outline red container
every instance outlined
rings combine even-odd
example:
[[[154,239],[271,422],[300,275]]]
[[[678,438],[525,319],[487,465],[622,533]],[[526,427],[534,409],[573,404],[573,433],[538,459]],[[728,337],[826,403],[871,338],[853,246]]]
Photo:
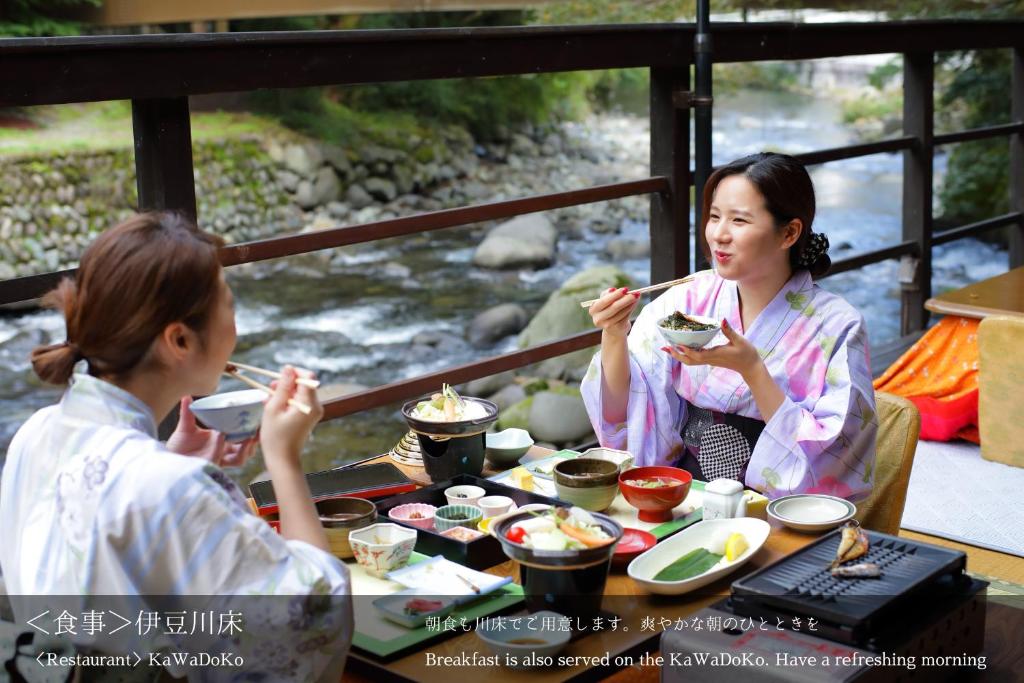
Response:
[[[672,509],[682,503],[690,492],[693,476],[687,471],[679,468],[664,466],[648,466],[629,469],[619,474],[619,487],[626,500],[639,510],[639,519],[645,522],[654,523],[670,521],[672,517]],[[646,479],[657,478],[677,479],[681,484],[651,488],[629,485],[625,482]]]

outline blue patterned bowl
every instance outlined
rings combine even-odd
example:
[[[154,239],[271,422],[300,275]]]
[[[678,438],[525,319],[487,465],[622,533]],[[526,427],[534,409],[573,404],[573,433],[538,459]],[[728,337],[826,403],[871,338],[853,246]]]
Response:
[[[249,389],[212,395],[195,401],[189,406],[193,414],[207,427],[224,433],[228,441],[237,442],[253,437],[260,425],[266,393],[255,389]]]

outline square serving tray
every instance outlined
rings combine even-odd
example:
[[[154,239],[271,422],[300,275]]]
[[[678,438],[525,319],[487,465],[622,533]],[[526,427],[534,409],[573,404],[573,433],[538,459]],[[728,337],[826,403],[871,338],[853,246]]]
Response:
[[[448,504],[443,490],[455,485],[474,485],[483,488],[487,495],[502,495],[513,499],[518,506],[536,503],[567,507],[568,503],[471,475],[459,475],[451,479],[377,502],[379,521],[387,521],[404,524],[399,520],[393,520],[387,515],[390,509],[408,503],[423,503],[440,507]],[[489,534],[469,542],[463,542],[443,536],[435,530],[417,529],[418,533],[415,551],[427,555],[442,555],[449,560],[474,569],[485,569],[505,562],[509,559],[502,550],[499,541]],[[413,529],[413,525],[403,524]]]

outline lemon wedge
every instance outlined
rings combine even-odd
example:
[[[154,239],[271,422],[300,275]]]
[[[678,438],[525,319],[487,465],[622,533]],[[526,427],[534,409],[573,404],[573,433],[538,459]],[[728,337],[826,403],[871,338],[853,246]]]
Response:
[[[725,557],[728,561],[732,561],[736,559],[749,549],[749,545],[744,536],[737,532],[730,535],[727,540],[725,546]]]

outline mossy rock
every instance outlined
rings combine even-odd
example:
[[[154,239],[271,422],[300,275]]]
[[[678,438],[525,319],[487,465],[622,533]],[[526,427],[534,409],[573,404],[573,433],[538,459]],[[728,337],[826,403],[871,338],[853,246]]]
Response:
[[[518,428],[528,431],[530,411],[534,398],[530,396],[508,408],[500,413],[496,426],[498,430],[502,430],[510,428]]]

